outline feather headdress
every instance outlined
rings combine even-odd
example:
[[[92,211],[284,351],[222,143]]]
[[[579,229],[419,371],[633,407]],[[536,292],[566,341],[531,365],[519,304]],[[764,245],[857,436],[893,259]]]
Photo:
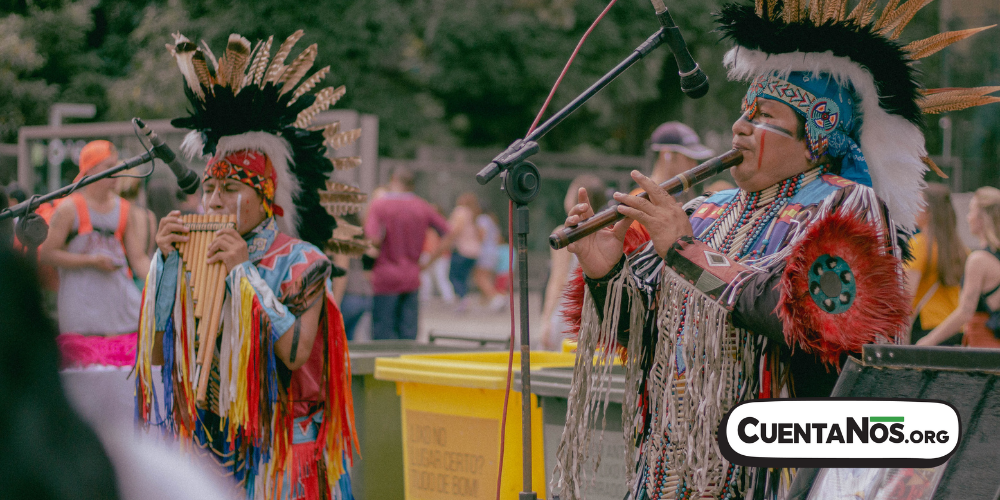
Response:
[[[932,164],[927,157],[921,125],[923,113],[939,113],[1000,101],[988,95],[999,88],[921,90],[911,63],[990,27],[942,33],[904,46],[897,41],[904,29],[920,9],[933,0],[891,0],[879,14],[875,0],[861,0],[849,10],[850,0],[756,0],[754,4],[731,4],[724,7],[719,17],[721,32],[736,44],[724,58],[731,79],[748,81],[763,78],[787,79],[793,73],[805,74],[807,78],[825,78],[846,89],[852,94],[853,116],[859,118],[860,131],[855,130],[852,138],[859,147],[875,192],[887,204],[891,217],[903,228],[912,229],[922,203],[920,193],[924,186],[923,175]]]
[[[174,43],[166,45],[174,56],[185,82],[185,92],[192,107],[189,116],[172,120],[174,126],[193,130],[185,138],[181,148],[187,157],[221,157],[243,150],[256,150],[265,154],[276,172],[277,180],[273,202],[282,209],[275,212],[280,231],[325,248],[337,225],[335,218],[325,207],[319,191],[325,188],[331,171],[360,166],[360,157],[328,158],[327,152],[352,144],[360,137],[360,129],[340,133],[336,124],[313,129],[309,127],[316,115],[336,103],[347,92],[344,87],[326,87],[314,93],[312,91],[330,71],[328,66],[308,75],[317,57],[317,45],[310,45],[288,63],[290,54],[304,32],[300,30],[285,39],[272,59],[270,54],[273,37],[253,45],[245,38],[237,34],[230,35],[224,54],[217,59],[203,40],[199,46],[180,34],[174,34]]]

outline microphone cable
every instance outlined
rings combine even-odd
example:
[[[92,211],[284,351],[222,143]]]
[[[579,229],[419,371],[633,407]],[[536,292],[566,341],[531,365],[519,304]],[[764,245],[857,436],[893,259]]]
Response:
[[[512,367],[514,355],[514,345],[516,341],[514,305],[514,281],[513,277],[514,263],[514,245],[513,218],[514,204],[513,200],[508,200],[508,270],[510,277],[508,285],[509,295],[510,325],[510,336],[507,375],[500,435],[500,454],[497,481],[496,499],[500,500],[508,405],[512,378]],[[583,44],[592,32],[618,0],[611,0],[608,4],[582,36],[553,86],[548,96],[527,133],[528,136],[534,131],[543,116],[568,70],[578,54]]]

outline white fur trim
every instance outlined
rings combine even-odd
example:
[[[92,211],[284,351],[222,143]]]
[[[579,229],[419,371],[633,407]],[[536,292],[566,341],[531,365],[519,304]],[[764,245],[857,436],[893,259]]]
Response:
[[[863,122],[859,145],[868,165],[875,192],[888,207],[891,217],[896,224],[908,230],[913,230],[916,215],[924,204],[920,193],[926,186],[923,177],[928,168],[920,158],[927,156],[923,135],[919,128],[900,116],[889,114],[879,106],[878,93],[871,72],[846,57],[836,56],[831,52],[815,53],[794,52],[781,54],[769,54],[737,45],[726,54],[724,61],[730,79],[748,81],[760,76],[775,75],[779,78],[787,78],[792,71],[809,72],[816,76],[827,74],[840,85],[851,83],[861,100],[860,112]]]
[[[277,183],[274,202],[284,210],[284,216],[276,218],[279,230],[287,235],[298,237],[297,229],[298,219],[297,209],[293,201],[302,189],[298,180],[291,171],[290,167],[293,162],[291,148],[287,141],[272,133],[258,131],[220,138],[216,150],[217,155],[223,155],[243,150],[257,150],[268,156],[277,174]]]
[[[203,154],[204,143],[202,139],[201,131],[193,130],[186,134],[180,146],[180,149],[185,158],[190,161],[197,158],[207,161],[210,156]]]

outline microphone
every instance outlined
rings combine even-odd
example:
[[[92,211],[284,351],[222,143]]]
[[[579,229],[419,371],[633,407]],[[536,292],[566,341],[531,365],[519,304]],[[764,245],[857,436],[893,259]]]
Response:
[[[675,24],[662,0],[651,0],[660,24],[664,28],[665,40],[671,49],[678,67],[681,80],[681,90],[691,98],[699,98],[707,94],[709,88],[708,79],[698,64],[693,59],[687,47],[679,29]]]
[[[154,155],[168,165],[168,166],[177,178],[178,185],[182,192],[186,194],[192,194],[196,192],[200,184],[200,178],[195,172],[178,162],[175,154],[163,140],[139,118],[133,118],[133,122],[148,138],[153,146]]]

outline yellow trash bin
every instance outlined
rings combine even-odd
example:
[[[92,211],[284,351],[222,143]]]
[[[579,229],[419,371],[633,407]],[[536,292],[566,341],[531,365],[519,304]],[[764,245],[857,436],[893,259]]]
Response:
[[[500,433],[508,352],[413,355],[376,359],[375,379],[395,381],[401,398],[405,488],[406,500],[493,500],[496,496],[496,484],[500,444]],[[521,396],[512,382],[511,395],[508,405],[501,494],[501,498],[516,498],[522,487]],[[540,499],[546,497],[542,423],[542,413],[535,395],[531,395],[532,429],[532,484]],[[531,368],[574,366],[575,354],[548,352],[531,352]],[[514,370],[520,367],[519,353],[515,353]]]

